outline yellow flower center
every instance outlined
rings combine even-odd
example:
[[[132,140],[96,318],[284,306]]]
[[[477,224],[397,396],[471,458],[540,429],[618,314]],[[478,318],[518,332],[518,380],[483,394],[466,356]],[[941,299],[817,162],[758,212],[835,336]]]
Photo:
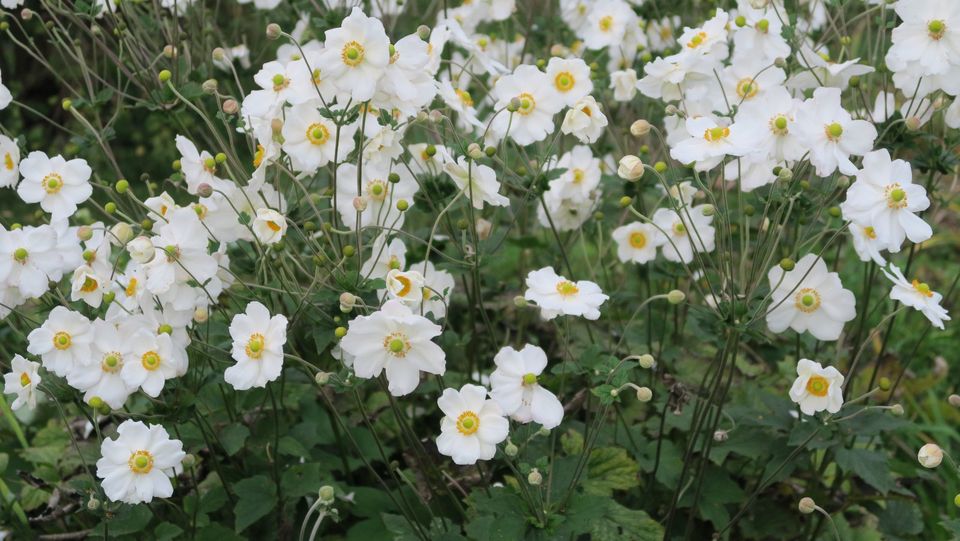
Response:
[[[13,259],[21,264],[25,263],[29,256],[29,252],[25,248],[21,247],[14,250],[13,255]]]
[[[11,171],[16,167],[11,153],[7,152],[4,157],[4,167],[9,171]]]
[[[736,88],[737,94],[743,99],[749,99],[755,97],[759,91],[759,86],[753,78],[744,78],[739,81]]]
[[[159,368],[161,363],[161,357],[157,352],[153,351],[148,351],[142,355],[141,360],[143,368],[149,371],[153,371]]]
[[[128,461],[128,465],[131,471],[137,474],[147,474],[152,470],[154,462],[152,454],[145,450],[138,450],[130,455]]]
[[[368,192],[371,198],[380,201],[384,201],[388,194],[388,185],[383,180],[377,179],[369,182],[368,185]]]
[[[841,124],[835,122],[825,126],[825,131],[827,138],[831,141],[837,141],[843,135],[844,130]]]
[[[575,167],[572,171],[573,178],[573,182],[578,184],[582,182],[585,177],[585,172],[581,169]]]
[[[819,397],[823,397],[827,395],[829,390],[830,384],[829,380],[819,375],[813,375],[808,380],[806,387],[807,392],[812,395]]]
[[[400,297],[405,297],[411,292],[412,288],[412,284],[410,279],[405,276],[401,275],[397,275],[393,278],[402,285],[401,289],[395,293]]]
[[[330,133],[327,127],[320,123],[314,123],[309,126],[306,131],[306,138],[314,145],[324,145],[329,141]]]
[[[132,297],[136,294],[138,281],[136,278],[131,278],[126,287],[124,292],[127,297]]]
[[[580,291],[574,282],[564,280],[560,282],[556,285],[556,290],[561,296],[568,297],[575,295]]]
[[[290,79],[281,74],[277,74],[272,78],[273,88],[274,92],[279,92],[289,87],[290,83]]]
[[[457,88],[459,89],[455,89],[455,92],[462,104],[468,107],[474,107],[474,101],[471,95],[467,91]]]
[[[95,291],[98,289],[99,285],[98,281],[94,278],[88,275],[84,278],[84,282],[81,286],[80,290],[85,293],[90,293]]]
[[[252,359],[259,360],[262,356],[265,349],[265,337],[259,333],[255,333],[250,335],[245,348],[245,352],[248,357]]]
[[[390,64],[394,64],[399,58],[399,52],[398,52],[393,44],[390,44],[389,49],[389,55],[390,53],[389,62]]]
[[[872,240],[874,240],[878,237],[873,226],[868,226],[863,228],[863,232],[866,237]]]
[[[67,349],[71,346],[72,338],[70,334],[64,331],[60,331],[55,333],[52,340],[53,346],[58,350],[62,351]]]
[[[343,63],[351,67],[355,67],[362,63],[364,58],[365,52],[364,47],[356,41],[350,41],[343,46],[341,55]]]
[[[730,129],[726,127],[713,127],[715,128],[706,129],[703,136],[706,141],[711,142],[716,142],[721,141],[729,136],[730,132]]]
[[[647,237],[643,232],[639,231],[632,232],[629,237],[629,245],[635,249],[640,249],[644,248],[647,244]]]
[[[522,376],[522,381],[523,385],[530,386],[536,384],[538,381],[537,375],[533,373],[527,373]]]
[[[884,194],[888,204],[888,208],[893,209],[898,209],[905,208],[908,204],[906,192],[902,188],[900,183],[894,183],[885,187]]]
[[[31,378],[30,378],[28,373],[24,372],[20,374],[20,383],[22,387],[26,387],[30,385],[31,383]]]
[[[928,33],[931,39],[936,40],[940,40],[944,35],[946,30],[946,26],[944,20],[934,20],[928,23]]]
[[[687,46],[689,48],[696,48],[703,44],[707,37],[708,37],[706,32],[701,31],[695,35],[688,41]]]
[[[61,191],[63,185],[63,181],[61,175],[54,173],[52,173],[47,175],[42,179],[41,184],[47,194],[55,194]]]
[[[383,346],[387,353],[394,357],[401,358],[405,357],[411,348],[411,345],[408,337],[403,332],[393,332],[385,337],[383,341]]]
[[[265,152],[265,148],[261,145],[257,144],[257,149],[254,155],[253,160],[253,165],[255,168],[260,166],[264,158]]]
[[[479,429],[480,423],[479,415],[470,410],[462,412],[458,417],[456,426],[458,431],[463,435],[468,436],[474,434]]]
[[[777,135],[785,135],[789,133],[788,124],[788,119],[783,115],[778,115],[770,120],[770,124],[769,122],[771,132]]]
[[[613,25],[614,21],[613,17],[609,15],[603,17],[598,21],[598,25],[599,29],[603,32],[607,32],[611,30]]]
[[[929,298],[933,296],[933,292],[930,287],[927,283],[922,283],[915,279],[912,281],[912,285],[915,290],[922,295]]]
[[[556,89],[562,92],[567,92],[574,88],[575,84],[575,78],[572,73],[565,71],[558,73],[555,77],[554,82]]]
[[[115,373],[121,369],[123,365],[122,355],[117,352],[111,352],[104,357],[101,363],[101,367],[104,372]]]
[[[533,112],[536,106],[536,102],[534,98],[531,94],[527,93],[522,93],[517,97],[520,102],[520,106],[518,112],[522,115],[528,115]]]
[[[203,220],[207,216],[208,208],[204,205],[200,203],[193,204],[193,208],[199,219]]]
[[[279,232],[282,230],[282,226],[276,222],[274,221],[266,220],[265,224],[268,228],[269,229],[274,232]]]
[[[321,76],[321,71],[319,68],[315,68],[312,73],[312,80],[314,84],[318,86],[320,85],[322,81]]]
[[[807,313],[811,313],[817,310],[821,304],[821,298],[819,294],[815,289],[809,288],[803,288],[796,293],[795,298],[795,307],[802,312]]]

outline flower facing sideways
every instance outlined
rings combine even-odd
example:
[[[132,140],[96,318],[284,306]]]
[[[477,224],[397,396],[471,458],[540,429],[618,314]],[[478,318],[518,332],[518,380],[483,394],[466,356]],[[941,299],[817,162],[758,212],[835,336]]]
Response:
[[[509,346],[501,348],[494,358],[497,369],[490,375],[491,397],[503,408],[503,413],[522,423],[537,422],[547,429],[552,429],[559,425],[563,417],[563,407],[557,397],[538,383],[538,378],[547,366],[547,355],[540,347],[528,344],[518,351]]]
[[[456,464],[461,465],[475,464],[479,460],[490,460],[496,453],[496,445],[506,439],[509,429],[509,423],[504,416],[500,406],[495,400],[487,399],[487,390],[482,386],[466,384],[459,391],[449,388],[445,390],[437,402],[444,415],[441,421],[441,433],[437,440],[438,451],[442,454],[451,457]]]
[[[793,270],[786,272],[779,266],[774,267],[767,273],[772,291],[770,308],[766,315],[767,324],[771,331],[778,333],[790,328],[799,333],[808,332],[821,341],[832,341],[838,339],[845,323],[856,317],[856,301],[852,292],[843,288],[838,273],[828,272],[825,262],[814,254],[808,254],[798,261]]]
[[[911,281],[907,280],[896,265],[890,264],[890,270],[882,269],[887,278],[893,282],[893,287],[890,293],[890,298],[918,310],[938,329],[944,329],[944,321],[950,321],[949,313],[940,304],[943,298],[941,294],[931,290],[928,284],[915,279]]]
[[[379,311],[367,316],[359,316],[350,322],[347,333],[339,344],[345,353],[355,357],[353,368],[358,378],[368,379],[377,377],[385,371],[390,393],[397,397],[411,393],[418,385],[421,371],[443,376],[446,365],[445,353],[431,339],[440,335],[442,327],[415,313],[399,300],[394,299],[386,302]]]
[[[600,316],[600,307],[609,297],[603,293],[596,283],[584,280],[573,282],[559,275],[550,266],[531,272],[526,277],[527,289],[524,296],[526,300],[536,303],[541,308],[541,316],[546,320],[550,320],[560,315],[581,316],[589,320],[597,320]]]
[[[245,313],[236,315],[231,322],[229,331],[233,342],[231,353],[236,364],[226,369],[223,379],[237,390],[245,390],[255,387],[265,387],[268,382],[276,380],[280,376],[283,365],[283,347],[286,342],[287,318],[280,314],[272,316],[263,304],[254,301],[247,305]]]
[[[41,380],[38,370],[41,364],[24,359],[21,355],[16,355],[11,362],[11,372],[4,375],[4,394],[16,394],[16,398],[11,405],[11,410],[17,410],[25,405],[30,409],[35,409],[39,392],[37,388]]]
[[[171,440],[164,427],[157,425],[147,425],[139,421],[126,420],[117,427],[117,439],[104,439],[101,448],[102,457],[97,461],[97,477],[103,480],[102,485],[105,493],[110,500],[133,504],[146,503],[152,501],[154,497],[167,498],[173,495],[173,487],[170,480],[180,467],[185,456],[181,440]]]
[[[808,416],[825,410],[831,413],[837,413],[843,405],[843,375],[834,367],[823,368],[820,363],[805,359],[801,359],[796,367],[798,376],[789,392],[790,398],[799,405],[802,412]]]

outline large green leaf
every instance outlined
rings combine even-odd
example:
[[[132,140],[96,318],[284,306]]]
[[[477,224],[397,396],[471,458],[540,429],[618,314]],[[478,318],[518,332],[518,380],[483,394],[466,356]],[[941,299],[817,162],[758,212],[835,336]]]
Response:
[[[277,504],[276,488],[272,480],[264,475],[258,475],[243,480],[233,485],[238,499],[235,508],[235,530],[239,533],[272,511]]]

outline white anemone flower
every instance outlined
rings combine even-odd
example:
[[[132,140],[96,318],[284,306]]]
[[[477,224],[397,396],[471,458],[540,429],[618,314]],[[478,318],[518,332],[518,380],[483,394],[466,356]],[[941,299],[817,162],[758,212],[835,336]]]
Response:
[[[536,303],[540,308],[542,317],[546,320],[550,320],[560,315],[581,316],[589,320],[596,320],[601,316],[600,307],[609,297],[601,291],[600,287],[594,282],[582,280],[575,282],[569,280],[562,276],[558,275],[552,267],[545,267],[528,273],[525,281],[527,288],[524,296],[526,300]]]
[[[395,299],[385,302],[380,310],[368,316],[359,316],[350,321],[347,333],[340,342],[340,346],[345,353],[354,357],[353,367],[357,377],[365,379],[375,378],[385,371],[390,393],[395,396],[402,396],[413,392],[419,384],[421,371],[432,374],[443,375],[446,367],[445,354],[439,346],[430,340],[441,334],[441,327],[428,319],[415,313],[400,301]]]
[[[807,359],[801,359],[797,366],[797,377],[789,392],[790,398],[799,405],[802,412],[808,416],[824,410],[830,413],[837,413],[843,405],[843,375],[834,367],[823,368],[821,364]]]
[[[28,335],[27,352],[40,357],[45,368],[61,377],[65,377],[78,365],[88,364],[91,354],[91,344],[94,335],[91,323],[84,315],[62,306],[57,306],[51,311],[43,324]]]
[[[170,480],[180,468],[185,455],[181,441],[172,439],[164,428],[158,425],[147,425],[140,421],[126,420],[117,427],[117,439],[105,438],[100,448],[102,456],[97,462],[97,477],[103,479],[102,484],[105,494],[110,500],[132,504],[147,503],[156,498],[169,498],[173,493],[173,487]]]
[[[548,363],[546,353],[539,347],[527,343],[520,351],[508,346],[501,348],[494,358],[496,368],[490,377],[491,390],[490,395],[501,407],[504,413],[520,423],[528,423],[532,421],[540,424],[546,429],[552,429],[559,425],[562,420],[564,412],[562,404],[555,395],[540,385],[538,379],[546,368]]]
[[[891,264],[889,270],[883,269],[884,275],[894,283],[890,293],[890,298],[900,302],[921,312],[931,323],[935,327],[944,330],[944,321],[950,320],[947,310],[941,306],[943,295],[932,290],[928,284],[915,279],[911,281],[907,280],[896,265]]]
[[[26,405],[31,410],[36,407],[38,396],[42,395],[37,388],[42,379],[39,373],[40,364],[26,359],[19,355],[15,355],[11,362],[11,371],[4,375],[4,394],[15,394],[16,398],[9,407],[15,411]]]
[[[768,275],[771,291],[771,304],[765,318],[772,333],[780,333],[789,328],[799,333],[808,332],[820,341],[833,341],[838,339],[845,323],[856,318],[856,300],[853,293],[843,287],[838,274],[827,270],[826,263],[815,254],[807,254],[797,262],[791,271],[785,272],[779,264],[770,269]]]
[[[441,433],[437,440],[437,448],[440,453],[453,459],[454,463],[460,465],[473,465],[479,460],[491,460],[496,453],[496,446],[507,438],[509,430],[509,422],[503,414],[501,407],[495,400],[487,399],[487,390],[482,386],[466,384],[458,391],[451,388],[445,389],[437,403],[444,415],[441,421]]]
[[[272,316],[263,304],[255,301],[248,304],[244,313],[235,315],[231,322],[229,331],[233,342],[231,354],[236,363],[225,370],[224,380],[238,390],[246,390],[255,387],[265,387],[267,383],[278,379],[283,369],[283,347],[286,341],[287,318],[281,314]]]
[[[79,204],[87,200],[92,194],[92,187],[89,181],[92,171],[87,162],[82,159],[66,160],[60,156],[48,157],[44,152],[34,151],[19,163],[19,171],[23,178],[17,188],[17,193],[25,203],[39,203],[43,210],[51,214],[53,220],[70,217],[75,213]]]

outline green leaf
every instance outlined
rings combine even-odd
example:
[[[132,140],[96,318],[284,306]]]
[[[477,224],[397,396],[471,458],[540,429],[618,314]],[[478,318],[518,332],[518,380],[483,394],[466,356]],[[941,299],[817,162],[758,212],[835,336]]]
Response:
[[[609,495],[615,490],[624,490],[639,486],[639,467],[636,461],[628,456],[625,449],[612,447],[593,449],[588,460],[587,480],[584,485],[588,492]]]
[[[845,472],[854,474],[860,477],[863,481],[884,494],[896,487],[896,483],[891,474],[887,461],[886,455],[882,452],[856,448],[848,449],[840,447],[836,451],[836,462]]]
[[[169,522],[163,522],[154,529],[154,537],[155,541],[168,541],[179,538],[184,531],[181,527]]]
[[[568,429],[567,432],[561,435],[561,446],[565,455],[577,455],[583,452],[584,440],[582,434],[572,429]]]
[[[591,541],[662,541],[664,534],[664,529],[659,523],[642,510],[633,510],[625,507],[612,500],[608,500],[606,513],[602,520],[595,522],[591,530]]]
[[[505,487],[493,487],[488,492],[479,490],[471,493],[467,500],[469,506],[475,518],[468,523],[465,528],[467,535],[471,540],[482,541],[525,539],[528,523],[526,514],[527,506],[524,501],[511,490]]]
[[[45,490],[28,485],[24,485],[20,492],[19,501],[24,511],[32,511],[46,505],[50,498],[51,493]]]
[[[242,424],[233,424],[225,428],[220,434],[220,439],[228,456],[234,456],[243,446],[250,433],[249,428]]]
[[[258,520],[271,512],[277,504],[276,488],[272,481],[265,475],[258,475],[242,480],[234,485],[234,489],[238,497],[234,512],[236,518],[235,523],[235,531],[239,533]]]
[[[117,536],[134,534],[142,531],[146,528],[153,516],[149,507],[145,505],[123,505],[117,513],[111,518],[106,519],[93,529],[91,537],[99,536],[103,537],[105,533],[105,526],[108,528],[110,536]]]
[[[921,511],[917,504],[911,501],[901,500],[888,500],[886,504],[886,508],[876,513],[879,520],[877,529],[891,539],[916,539],[916,535],[923,531],[923,523]]]

